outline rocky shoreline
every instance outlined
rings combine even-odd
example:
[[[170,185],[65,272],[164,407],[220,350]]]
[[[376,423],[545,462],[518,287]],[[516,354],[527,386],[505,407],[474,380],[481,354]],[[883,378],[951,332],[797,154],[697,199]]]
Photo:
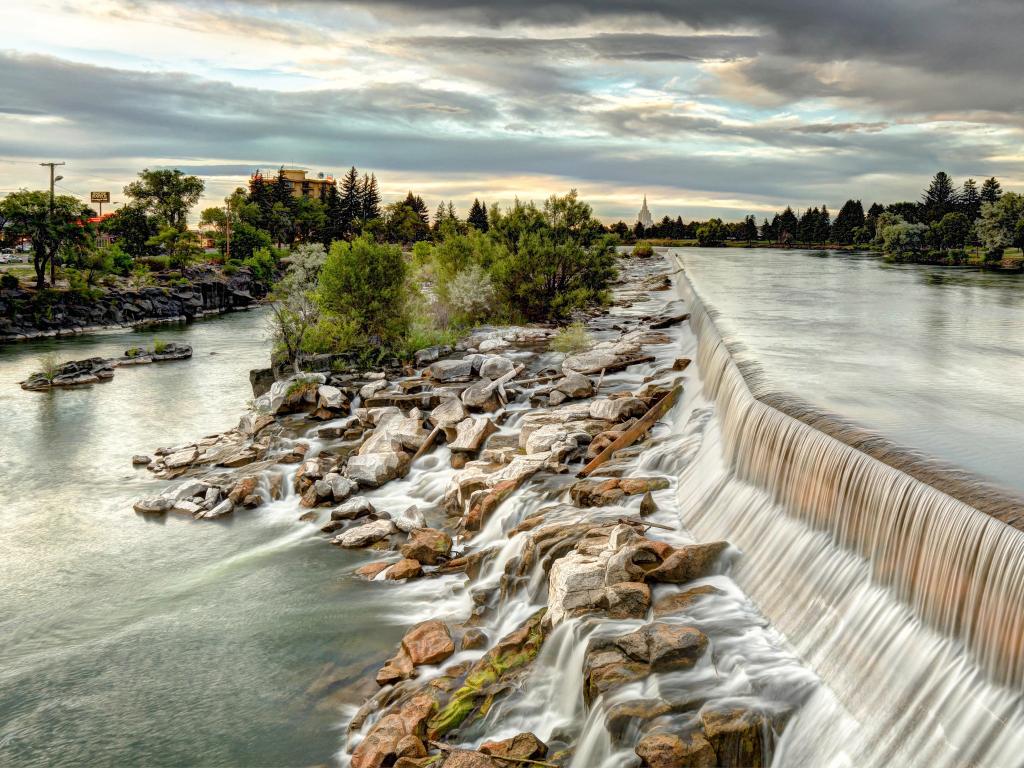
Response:
[[[180,481],[159,496],[138,500],[134,509],[143,515],[184,514],[210,521],[273,503],[295,503],[301,521],[317,525],[327,544],[372,555],[351,575],[388,590],[447,580],[465,599],[465,611],[415,623],[368,685],[376,688],[350,720],[344,760],[356,768],[475,768],[588,765],[596,750],[627,755],[620,764],[665,768],[767,765],[789,712],[785,706],[761,707],[749,696],[709,696],[706,682],[733,661],[718,654],[720,631],[713,622],[696,621],[701,603],[721,592],[706,580],[726,568],[736,554],[725,541],[688,541],[671,509],[674,479],[645,466],[645,448],[684,392],[688,359],[676,357],[686,307],[662,297],[672,281],[656,260],[624,259],[612,310],[590,317],[591,348],[561,358],[542,351],[552,332],[539,327],[478,330],[454,350],[433,350],[419,356],[416,370],[303,374],[273,383],[234,430],[134,458],[158,477]],[[500,713],[546,706],[537,658],[555,647],[571,666],[550,671],[576,682],[570,695],[587,720],[580,729],[555,729],[542,740],[529,730],[508,734]],[[388,485],[425,474],[445,479],[443,493],[434,504],[389,506]],[[545,712],[533,711],[537,731]]]
[[[35,339],[78,335],[106,330],[141,327],[191,321],[195,319],[250,308],[266,295],[266,287],[252,276],[247,267],[230,276],[213,267],[204,266],[185,269],[174,284],[132,289],[110,289],[98,297],[89,297],[69,291],[0,289],[0,344]]]
[[[115,368],[189,359],[192,355],[192,346],[173,342],[160,345],[152,350],[138,347],[129,349],[120,358],[107,358],[97,357],[62,363],[49,372],[35,372],[27,379],[19,383],[22,389],[30,391],[47,391],[51,389],[89,385],[111,380],[114,376]]]

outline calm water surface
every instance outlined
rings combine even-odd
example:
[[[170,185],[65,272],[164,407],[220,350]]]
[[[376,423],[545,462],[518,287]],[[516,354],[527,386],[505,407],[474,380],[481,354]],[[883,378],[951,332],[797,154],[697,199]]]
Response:
[[[769,390],[787,392],[877,431],[896,442],[963,467],[1022,492],[1024,486],[1024,276],[912,265],[891,265],[874,256],[836,252],[680,248],[689,277],[704,301],[722,314],[717,322],[723,332],[742,346],[741,357],[758,365]]]
[[[145,519],[131,511],[132,500],[168,485],[131,466],[131,455],[194,439],[235,425],[249,398],[248,369],[266,364],[265,317],[258,310],[156,332],[162,340],[187,342],[195,348],[192,360],[118,370],[112,382],[74,390],[30,394],[17,387],[43,353],[57,348],[62,359],[120,355],[127,347],[150,342],[154,334],[126,332],[0,348],[0,708],[0,765],[297,766],[327,762],[338,747],[341,698],[341,685],[377,665],[402,628],[380,624],[373,593],[344,577],[355,563],[347,553],[324,545],[313,527],[296,525],[295,500],[240,515],[225,524],[198,523],[172,515],[165,520]]]

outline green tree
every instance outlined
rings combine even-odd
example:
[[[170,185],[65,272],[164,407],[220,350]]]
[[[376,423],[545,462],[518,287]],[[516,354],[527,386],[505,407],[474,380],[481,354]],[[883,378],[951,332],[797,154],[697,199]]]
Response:
[[[156,218],[147,214],[144,206],[137,204],[130,204],[122,207],[100,224],[100,230],[113,238],[125,252],[136,259],[155,254],[155,249],[151,246],[147,242],[158,233],[159,229]]]
[[[193,262],[202,252],[195,234],[187,229],[181,229],[168,225],[149,241],[148,245],[156,247],[168,256],[170,267],[177,269],[187,266]]]
[[[72,196],[56,195],[51,206],[49,192],[22,190],[7,195],[0,204],[0,214],[5,221],[5,228],[9,235],[17,239],[28,238],[33,245],[33,265],[36,276],[36,286],[40,289],[44,287],[47,268],[49,264],[52,284],[59,252],[66,248],[85,244],[90,239],[91,229],[86,223],[90,210]]]
[[[479,200],[475,198],[470,210],[467,223],[478,230],[486,233],[488,230],[488,218],[487,209],[485,204],[481,204]]]
[[[257,170],[250,180],[248,202],[254,206],[258,214],[256,220],[249,222],[259,228],[266,229],[270,220],[273,201],[271,190],[268,186],[260,170]]]
[[[429,233],[429,226],[418,212],[404,201],[400,201],[391,204],[386,207],[384,219],[384,228],[385,238],[390,242],[408,244],[425,239]]]
[[[382,218],[381,206],[381,198],[377,181],[375,175],[364,175],[359,187],[360,209],[360,214],[359,218],[363,223]]]
[[[697,228],[697,236],[698,244],[703,247],[721,246],[725,242],[727,235],[727,227],[720,218],[712,218]]]
[[[197,203],[205,188],[204,182],[198,177],[184,174],[179,170],[153,170],[145,169],[138,174],[139,179],[124,187],[124,193],[137,204],[143,207],[161,223],[179,229],[186,229],[188,213]]]
[[[903,256],[919,253],[924,249],[929,231],[926,225],[915,223],[909,223],[901,219],[883,225],[881,218],[879,224],[884,250],[888,253]]]
[[[386,352],[396,350],[405,337],[409,323],[407,310],[406,264],[399,247],[375,242],[364,234],[351,242],[341,241],[333,243],[320,272],[317,293],[318,302],[322,310],[343,326],[350,328],[354,342],[367,348]]]
[[[980,212],[981,199],[977,184],[973,178],[969,178],[964,183],[959,194],[959,199],[960,211],[967,216],[969,220],[973,222],[978,216]]]
[[[972,221],[962,212],[952,212],[946,214],[936,226],[937,230],[939,247],[943,249],[956,248],[963,248],[971,235],[972,229]]]
[[[981,203],[996,203],[1002,195],[1001,183],[994,177],[991,177],[983,182],[980,194]]]
[[[791,207],[788,206],[779,217],[779,226],[776,235],[778,241],[783,243],[787,238],[794,239],[799,238],[800,230],[799,223],[796,216]]]
[[[269,233],[244,220],[239,220],[232,230],[231,243],[231,259],[243,261],[251,257],[258,250],[262,248],[269,248],[273,245],[273,241]]]
[[[758,239],[758,227],[756,222],[756,218],[752,215],[748,215],[744,221],[744,238],[749,246],[754,241]]]
[[[295,199],[293,215],[293,230],[295,239],[302,243],[308,243],[322,238],[322,233],[326,225],[326,206],[318,199],[306,196]]]
[[[939,171],[935,175],[927,188],[924,192],[921,199],[922,219],[925,223],[940,221],[945,215],[958,209],[960,203],[958,194],[953,182],[949,175],[943,171]]]
[[[852,244],[854,240],[854,232],[865,225],[865,215],[861,201],[850,199],[843,205],[832,226],[832,233],[831,237],[834,242],[841,244]]]
[[[1009,247],[1024,247],[1024,196],[1011,191],[1000,196],[996,202],[984,202],[981,207],[981,214],[975,225],[978,237],[986,251],[986,260],[996,261],[1002,258],[1004,250]]]
[[[338,218],[331,223],[339,234],[335,239],[347,239],[353,236],[359,221],[363,220],[364,206],[363,196],[365,192],[357,170],[353,165],[342,180],[340,199],[340,204]]]

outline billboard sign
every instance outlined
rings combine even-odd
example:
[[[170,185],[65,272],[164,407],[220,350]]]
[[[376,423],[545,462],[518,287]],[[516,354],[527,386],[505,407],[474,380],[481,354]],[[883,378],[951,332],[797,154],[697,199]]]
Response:
[[[110,192],[95,192],[91,192],[90,198],[92,203],[110,203]]]

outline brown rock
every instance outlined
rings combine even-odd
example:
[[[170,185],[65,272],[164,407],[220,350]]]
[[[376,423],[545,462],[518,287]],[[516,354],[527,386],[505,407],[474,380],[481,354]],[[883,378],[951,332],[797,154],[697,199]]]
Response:
[[[422,741],[414,735],[410,734],[400,739],[396,745],[395,754],[399,757],[412,757],[410,758],[425,757],[427,754],[427,750]]]
[[[626,736],[635,721],[646,721],[659,717],[672,711],[671,705],[660,699],[645,699],[623,702],[609,707],[605,721],[606,727],[614,742],[621,742]]]
[[[301,515],[298,519],[301,522],[308,522],[315,523],[318,517],[317,513],[313,511],[309,511]]]
[[[407,734],[398,715],[390,714],[380,720],[354,750],[351,761],[352,768],[383,768],[393,762],[398,744]]]
[[[547,755],[548,747],[532,733],[526,732],[504,740],[484,743],[479,747],[479,751],[487,755],[499,757],[525,759],[538,759],[543,758]]]
[[[464,633],[460,644],[462,650],[473,650],[486,647],[488,640],[488,636],[484,631],[474,628],[470,628]]]
[[[654,672],[671,670],[692,668],[707,649],[708,639],[704,633],[694,627],[679,626],[654,622],[648,629],[648,642],[649,662]]]
[[[452,750],[447,756],[442,764],[443,768],[499,768],[499,763],[480,753],[475,751],[457,750]]]
[[[446,532],[435,529],[427,528],[417,528],[410,532],[408,539],[399,549],[404,558],[410,558],[426,565],[435,565],[447,559],[451,552],[452,546],[452,539]]]
[[[659,566],[647,573],[648,581],[670,583],[683,583],[709,575],[715,562],[723,551],[728,547],[728,542],[720,541],[706,544],[690,545],[680,547],[667,556]]]
[[[623,582],[610,586],[606,591],[606,596],[608,603],[608,617],[614,619],[637,619],[646,617],[650,605],[651,595],[649,586],[641,582]]]
[[[344,522],[339,520],[330,520],[320,528],[321,532],[329,534],[333,533],[344,527]],[[302,516],[304,517],[308,517],[312,520],[316,520],[317,514],[314,512],[309,512]]]
[[[420,563],[414,559],[404,558],[388,568],[384,578],[388,580],[401,580],[418,577],[422,575],[422,569]]]
[[[398,653],[392,659],[388,660],[378,673],[375,679],[378,685],[382,686],[391,685],[411,678],[414,674],[414,666],[407,652],[401,647]]]
[[[618,486],[626,495],[634,495],[647,493],[658,490],[664,489],[669,487],[669,483],[667,479],[658,477],[659,478],[623,478],[619,480]]]
[[[373,579],[392,564],[391,563],[385,562],[373,562],[362,566],[356,570],[356,574],[369,580]]]
[[[701,712],[705,736],[717,755],[717,764],[723,768],[762,768],[764,764],[764,735],[769,729],[764,716],[759,713],[740,708],[706,709]]]
[[[235,504],[239,504],[248,496],[255,492],[258,482],[258,477],[250,475],[242,478],[236,483],[228,494],[228,498]]]
[[[646,516],[657,512],[657,506],[650,491],[647,491],[644,495],[641,501],[639,512],[640,511],[641,516]]]
[[[720,590],[709,585],[701,585],[662,598],[654,603],[654,617],[658,618],[687,610],[703,596],[711,594],[721,594]]]
[[[418,624],[409,630],[402,639],[402,646],[406,651],[415,666],[419,666],[427,664],[437,664],[451,656],[456,649],[447,625],[442,621],[435,619]]]
[[[641,767],[646,768],[712,768],[717,765],[716,756],[711,744],[698,732],[682,737],[670,734],[649,734],[640,741],[635,750],[636,754],[641,758]]]

